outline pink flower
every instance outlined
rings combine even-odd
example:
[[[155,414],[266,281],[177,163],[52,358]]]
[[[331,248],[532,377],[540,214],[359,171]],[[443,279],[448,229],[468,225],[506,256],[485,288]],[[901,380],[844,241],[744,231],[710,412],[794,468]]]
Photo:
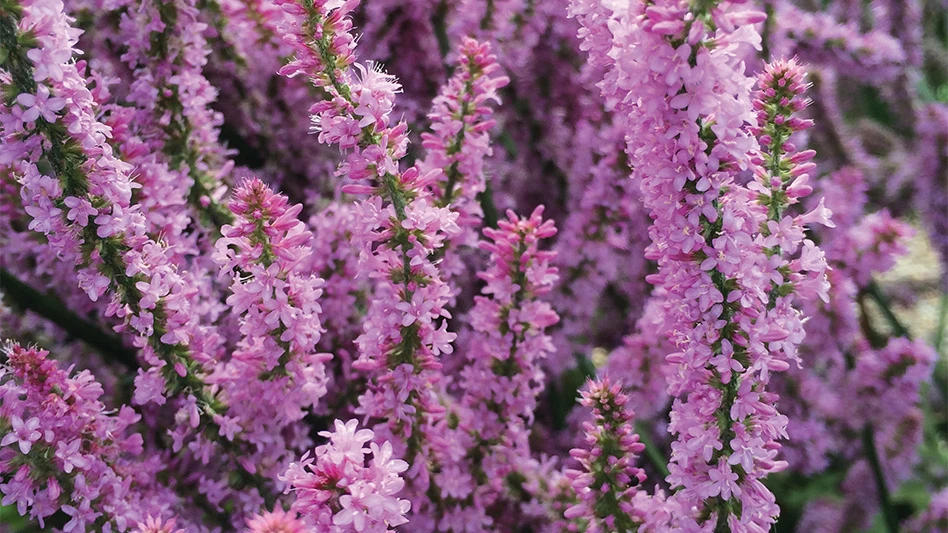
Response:
[[[257,514],[248,521],[246,533],[306,533],[307,531],[305,524],[297,518],[296,513],[289,513],[278,507],[272,512],[265,512],[261,514]]]
[[[318,434],[331,439],[329,444],[325,451],[333,462],[341,462],[344,458],[350,461],[362,461],[365,452],[364,444],[371,441],[374,436],[373,431],[368,429],[358,429],[358,421],[353,419],[344,423],[340,420],[334,421],[335,431],[323,431]]]
[[[362,532],[386,532],[408,521],[404,515],[410,510],[410,503],[395,496],[405,486],[400,474],[409,468],[406,462],[392,459],[392,445],[387,441],[380,447],[372,440],[374,436],[372,430],[358,429],[358,421],[352,420],[346,423],[336,419],[334,432],[321,432],[320,435],[330,439],[329,443],[316,448],[314,457],[310,458],[308,453],[297,463],[293,463],[281,477],[295,492],[297,497],[293,507],[304,519],[321,525],[321,529],[331,533]],[[374,457],[366,463],[365,456],[371,453]]]
[[[88,461],[84,459],[80,451],[81,439],[75,439],[68,443],[61,441],[57,444],[56,457],[62,461],[64,472],[68,474],[72,472],[74,468],[82,469],[88,465]]]
[[[40,439],[42,434],[39,430],[40,420],[35,417],[27,419],[25,422],[19,417],[14,414],[10,420],[12,426],[11,431],[0,440],[0,446],[6,446],[15,443],[17,443],[21,452],[25,454],[29,453],[34,443]]]
[[[64,198],[64,203],[69,209],[67,215],[67,219],[77,222],[81,226],[88,226],[89,216],[96,216],[98,212],[87,199],[82,199],[71,196]]]
[[[725,499],[730,499],[732,494],[736,496],[740,496],[741,490],[737,483],[738,475],[731,471],[730,465],[722,458],[719,462],[717,467],[710,469],[708,473],[709,479],[707,486],[706,496],[711,497],[719,495]]]
[[[56,97],[51,98],[49,88],[43,84],[39,84],[35,95],[26,93],[22,93],[17,96],[16,101],[24,110],[22,120],[26,122],[32,122],[41,116],[49,123],[54,123],[57,119],[57,113],[65,107],[66,101],[64,98]]]
[[[143,522],[139,523],[133,533],[183,533],[184,530],[176,528],[176,519],[173,518],[166,521],[160,518],[156,518],[149,515]]]

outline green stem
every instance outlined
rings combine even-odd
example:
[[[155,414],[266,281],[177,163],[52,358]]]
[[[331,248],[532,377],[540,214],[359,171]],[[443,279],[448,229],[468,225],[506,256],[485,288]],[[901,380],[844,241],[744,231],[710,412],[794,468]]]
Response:
[[[12,304],[21,309],[31,311],[49,320],[65,331],[70,336],[82,341],[90,347],[118,362],[128,370],[133,371],[139,367],[135,351],[125,347],[120,338],[102,331],[97,325],[84,319],[68,309],[64,302],[51,292],[42,293],[22,282],[5,269],[0,269],[0,288]]]
[[[484,227],[497,228],[499,217],[498,211],[494,202],[493,197],[492,189],[490,181],[486,181],[484,191],[478,194],[477,197],[483,212],[483,223]]]
[[[907,327],[902,324],[891,308],[891,305],[887,297],[875,281],[870,281],[864,290],[877,304],[892,329],[895,336],[905,338],[911,340],[911,334]]]
[[[447,32],[447,25],[446,23],[448,8],[446,0],[441,0],[438,4],[433,13],[431,19],[434,34],[438,43],[439,52],[443,63],[450,50],[450,41]],[[446,71],[450,65],[445,65]]]
[[[663,455],[659,448],[651,438],[648,427],[643,422],[635,422],[635,430],[639,437],[640,441],[645,447],[645,456],[648,461],[664,479],[671,474],[667,466],[668,461]]]
[[[874,433],[871,424],[867,423],[864,427],[862,433],[862,440],[866,455],[871,467],[875,481],[884,522],[888,533],[899,533],[898,520],[891,502],[891,497],[882,472],[881,463],[876,450],[874,439]]]
[[[942,355],[942,345],[944,340],[946,328],[948,325],[948,293],[943,293],[941,299],[938,324],[936,330],[933,341],[933,346],[936,352],[940,355]]]

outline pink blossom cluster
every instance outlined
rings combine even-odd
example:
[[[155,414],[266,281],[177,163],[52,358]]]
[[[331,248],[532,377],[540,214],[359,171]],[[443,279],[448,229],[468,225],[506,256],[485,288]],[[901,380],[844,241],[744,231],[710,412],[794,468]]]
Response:
[[[948,7],[925,0],[488,0],[0,0],[0,338],[0,460],[0,531],[169,533],[438,532],[587,532],[942,531],[945,525],[948,300],[944,281],[948,220],[948,45],[938,24]]]
[[[552,221],[542,219],[543,206],[535,209],[529,218],[521,218],[508,211],[506,220],[499,221],[497,229],[485,228],[480,247],[490,253],[487,267],[477,275],[485,284],[467,317],[470,327],[459,336],[465,347],[466,365],[459,371],[461,394],[460,401],[450,416],[457,419],[457,429],[452,434],[458,442],[457,451],[437,479],[444,498],[452,501],[443,514],[442,523],[467,522],[479,530],[506,525],[504,513],[489,510],[510,504],[509,480],[532,470],[533,459],[529,446],[530,430],[544,381],[541,363],[554,349],[546,330],[559,320],[549,303],[540,299],[550,292],[557,279],[557,270],[552,264],[553,253],[539,249],[542,241],[557,233]]]
[[[592,411],[593,420],[584,423],[586,448],[571,449],[571,456],[579,461],[583,470],[567,470],[566,475],[571,478],[579,500],[577,504],[566,510],[565,517],[589,521],[586,531],[594,532],[615,531],[634,531],[642,520],[637,515],[633,501],[639,486],[646,478],[645,472],[634,464],[644,447],[633,432],[631,424],[634,414],[627,408],[628,398],[621,390],[621,384],[604,380],[589,383],[589,389],[583,392],[581,403]]]
[[[326,392],[327,375],[323,364],[333,355],[315,352],[321,333],[319,297],[322,293],[322,279],[302,273],[301,264],[312,251],[308,244],[312,236],[297,216],[302,205],[288,206],[287,197],[273,193],[260,179],[252,178],[240,184],[234,191],[229,207],[235,223],[223,226],[214,259],[221,266],[221,275],[232,279],[227,303],[241,318],[239,330],[241,336],[228,364],[219,366],[207,382],[220,386],[226,392],[231,409],[240,409],[240,418],[253,426],[241,428],[236,419],[219,415],[220,435],[232,441],[235,432],[245,432],[247,439],[266,447],[278,446],[279,440],[274,442],[273,433],[304,417],[306,408],[313,407]]]
[[[783,157],[795,151],[788,137],[804,125],[790,114],[803,108],[793,100],[803,88],[794,64],[769,66],[759,81],[758,120],[747,118],[751,105],[749,80],[741,75],[741,46],[754,46],[760,39],[746,23],[762,20],[762,14],[735,3],[690,11],[678,2],[613,10],[590,3],[576,3],[573,14],[582,20],[589,50],[608,66],[602,89],[630,121],[627,151],[653,220],[647,256],[658,262],[659,272],[648,279],[668,292],[663,325],[678,350],[666,358],[677,369],[669,378],[669,392],[675,396],[669,430],[679,436],[672,449],[669,480],[682,506],[699,510],[695,518],[683,517],[679,527],[696,529],[708,522],[742,531],[768,526],[777,514],[773,497],[760,480],[769,473],[782,470],[787,465],[776,458],[777,439],[786,437],[787,418],[775,411],[776,396],[765,389],[771,373],[788,369],[804,333],[798,310],[793,307],[793,296],[826,298],[823,257],[810,241],[803,242],[803,224],[827,221],[820,209],[801,217],[783,216],[783,210],[808,192],[806,166],[795,167],[813,154]],[[758,178],[743,188],[735,178],[748,169]],[[653,95],[653,99],[634,101],[622,93]],[[599,32],[592,24],[608,24],[610,32]],[[626,52],[639,48],[648,52],[642,56]],[[758,140],[764,147],[761,158],[756,157]],[[744,129],[748,121],[758,129]]]
[[[490,118],[492,113],[491,102],[500,103],[497,91],[509,82],[508,77],[495,75],[500,67],[487,44],[467,38],[461,44],[456,74],[447,82],[442,93],[434,99],[430,115],[431,131],[422,134],[422,145],[426,150],[426,159],[419,164],[421,172],[439,172],[438,185],[432,192],[439,205],[450,205],[458,214],[458,224],[461,230],[451,241],[456,245],[475,246],[483,215],[477,196],[484,192],[486,179],[483,161],[492,154],[489,133],[496,123]]]
[[[393,458],[392,444],[386,441],[380,446],[373,441],[374,433],[368,429],[359,429],[356,419],[345,422],[335,420],[335,431],[319,432],[330,441],[316,448],[312,457],[307,453],[297,462],[292,463],[282,478],[297,496],[292,508],[303,516],[309,527],[329,532],[383,532],[408,521],[404,516],[411,506],[410,502],[396,496],[406,484],[400,475],[409,467],[405,461]],[[371,453],[371,460],[365,457]]]
[[[905,51],[897,39],[883,31],[875,30],[861,33],[855,20],[840,24],[831,14],[808,12],[789,3],[779,3],[775,13],[777,21],[794,20],[779,25],[778,31],[786,34],[778,38],[778,43],[784,42],[789,50],[780,52],[797,55],[810,63],[833,62],[842,74],[862,78],[893,78],[901,72],[899,65],[907,60]]]
[[[73,375],[59,367],[46,351],[9,342],[3,348],[0,370],[0,424],[4,435],[0,443],[0,471],[4,481],[0,488],[4,494],[3,503],[16,506],[18,512],[36,519],[41,527],[55,512],[63,512],[69,518],[64,530],[123,531],[150,512],[161,510],[161,493],[152,493],[151,476],[159,465],[151,461],[151,473],[146,464],[135,460],[143,451],[142,435],[129,430],[141,417],[126,405],[112,414],[101,400],[104,391],[92,374],[85,370]]]

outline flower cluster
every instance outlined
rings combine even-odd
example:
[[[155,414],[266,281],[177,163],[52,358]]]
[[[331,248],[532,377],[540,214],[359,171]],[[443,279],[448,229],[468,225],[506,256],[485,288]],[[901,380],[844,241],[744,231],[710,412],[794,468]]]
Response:
[[[180,207],[181,196],[195,209],[195,218],[219,231],[221,225],[230,221],[230,214],[220,201],[225,190],[219,179],[225,159],[218,137],[222,117],[208,106],[216,98],[216,91],[202,73],[208,51],[204,35],[208,25],[199,19],[200,11],[195,1],[141,2],[130,0],[115,6],[124,9],[117,37],[126,47],[120,58],[133,72],[134,81],[128,89],[127,99],[134,104],[134,110],[121,119],[141,141],[134,146],[124,146],[129,158],[145,171],[141,178],[151,186],[143,188],[142,204],[146,212],[164,215],[156,222],[157,229],[173,236],[180,234],[189,221],[179,219],[188,212]]]
[[[643,252],[648,242],[647,219],[634,182],[627,179],[630,170],[622,148],[625,143],[623,130],[615,124],[601,132],[588,134],[590,146],[589,159],[578,156],[571,169],[571,173],[581,177],[576,184],[583,193],[574,198],[556,244],[557,266],[565,278],[554,297],[554,305],[562,319],[562,325],[555,335],[558,352],[547,365],[556,372],[574,365],[574,354],[599,345],[600,338],[609,334],[611,329],[623,329],[639,318],[634,312],[622,317],[611,305],[606,296],[611,292],[617,293],[617,298],[636,301],[647,297],[647,285],[644,281],[644,274],[649,267]],[[600,331],[591,329],[594,321]],[[619,316],[606,320],[610,314]]]
[[[250,533],[303,533],[307,530],[304,522],[297,517],[294,513],[288,513],[278,508],[271,512],[266,511],[261,514],[255,516],[247,523],[247,531]]]
[[[316,448],[311,458],[308,453],[298,462],[294,462],[280,478],[297,494],[293,510],[299,512],[309,527],[328,532],[363,532],[386,531],[407,522],[405,516],[411,505],[409,501],[397,498],[405,483],[400,475],[409,467],[405,461],[393,458],[393,447],[388,441],[380,446],[373,441],[374,433],[367,429],[359,429],[356,419],[345,422],[336,419],[334,431],[319,432],[330,441]],[[261,522],[265,520],[276,522],[277,518],[270,515],[255,520]],[[295,522],[283,515],[278,519],[284,522]]]
[[[320,3],[285,6],[299,15],[297,23],[286,28],[296,45],[297,57],[283,69],[287,75],[305,74],[332,97],[312,105],[313,127],[321,142],[336,144],[348,155],[336,172],[354,182],[343,187],[344,192],[371,195],[356,207],[361,223],[354,236],[361,250],[359,275],[376,281],[373,304],[366,313],[362,333],[356,340],[359,356],[352,366],[370,377],[368,389],[360,396],[356,412],[378,420],[378,432],[394,444],[396,452],[414,464],[407,477],[415,482],[411,488],[421,494],[428,489],[430,460],[448,441],[442,437],[444,409],[438,398],[436,387],[441,378],[439,355],[452,352],[455,335],[447,330],[451,291],[432,260],[447,239],[458,232],[457,213],[436,204],[427,189],[441,171],[422,172],[417,166],[404,171],[398,167],[407,150],[407,126],[404,122],[392,125],[391,114],[399,84],[376,66],[354,63],[349,14],[355,4]]]
[[[647,257],[657,261],[660,271],[649,280],[668,292],[663,325],[678,349],[666,359],[678,369],[669,377],[669,392],[678,397],[673,405],[669,430],[679,438],[672,446],[669,483],[682,489],[674,495],[684,508],[698,508],[698,516],[681,518],[681,528],[712,522],[719,528],[759,528],[773,522],[778,511],[761,478],[787,466],[776,458],[777,439],[786,437],[787,418],[775,411],[776,396],[765,389],[771,374],[788,369],[804,333],[799,310],[793,307],[793,296],[826,298],[825,263],[812,242],[804,242],[799,258],[789,261],[803,240],[803,224],[828,221],[823,209],[799,217],[784,216],[784,209],[812,190],[806,185],[809,151],[795,155],[789,136],[807,124],[791,116],[806,104],[796,98],[803,88],[795,63],[769,65],[760,79],[757,128],[748,131],[742,128],[752,104],[747,79],[741,75],[740,47],[756,45],[760,37],[745,23],[763,20],[763,14],[735,3],[695,7],[691,11],[675,1],[608,13],[608,8],[578,1],[573,14],[581,19],[593,58],[608,65],[603,90],[630,122],[627,152],[653,220]],[[746,188],[739,185],[738,174],[750,168],[758,179]],[[761,160],[755,156],[758,139],[765,146]],[[590,24],[608,24],[612,34],[597,29]],[[791,281],[784,271],[797,272]],[[638,95],[638,102],[623,94]]]
[[[642,519],[636,516],[633,500],[640,484],[646,480],[645,472],[635,465],[635,461],[644,448],[632,428],[633,412],[627,408],[628,399],[622,392],[620,383],[611,383],[606,377],[596,382],[590,382],[588,388],[582,395],[581,404],[592,411],[593,419],[584,423],[585,437],[585,447],[571,450],[571,456],[579,462],[582,470],[566,470],[577,493],[578,503],[566,510],[566,518],[578,518],[589,522],[585,530],[591,532],[633,532]]]
[[[894,78],[902,71],[898,66],[908,60],[900,42],[883,31],[860,32],[856,21],[840,24],[829,13],[812,13],[800,9],[788,2],[780,2],[775,14],[779,32],[786,34],[774,44],[786,55],[795,54],[812,63],[831,63],[841,74],[865,79]]]
[[[235,224],[223,226],[214,260],[220,264],[222,276],[232,278],[231,293],[226,302],[242,318],[239,330],[242,336],[228,364],[218,369],[208,382],[220,385],[227,393],[231,408],[230,419],[221,419],[221,435],[231,440],[237,428],[235,416],[252,426],[250,441],[273,447],[273,432],[304,417],[304,409],[314,406],[326,391],[326,375],[324,364],[332,355],[315,352],[321,333],[319,298],[322,292],[322,279],[302,273],[301,264],[313,251],[308,245],[311,235],[297,216],[303,206],[287,206],[287,197],[275,194],[260,179],[250,178],[235,188],[229,207],[234,216]]]
[[[432,111],[428,117],[431,122],[431,131],[422,134],[422,146],[427,150],[426,157],[419,165],[422,172],[441,172],[438,183],[432,192],[439,205],[450,206],[458,215],[458,225],[462,230],[451,239],[457,244],[469,246],[476,245],[478,229],[482,222],[483,214],[477,198],[485,190],[484,160],[492,154],[489,133],[495,122],[490,118],[492,110],[488,104],[492,101],[499,103],[497,91],[509,83],[508,77],[495,75],[499,67],[487,44],[466,38],[461,45],[457,71],[444,87],[444,91],[432,102]]]
[[[544,376],[540,364],[552,352],[553,346],[545,330],[559,321],[550,304],[540,299],[551,291],[557,279],[556,269],[551,265],[552,253],[538,249],[542,239],[548,239],[557,233],[553,223],[542,218],[543,209],[539,206],[528,218],[519,218],[512,212],[494,228],[484,229],[486,239],[479,247],[490,252],[488,267],[478,275],[486,283],[468,316],[471,330],[462,333],[461,342],[468,348],[463,351],[468,363],[460,371],[462,395],[456,412],[451,415],[457,419],[457,438],[464,457],[460,464],[446,464],[436,480],[449,509],[442,512],[443,523],[455,523],[460,520],[481,526],[505,524],[503,516],[492,516],[489,510],[508,497],[507,481],[530,465],[531,455],[528,441],[539,394],[543,391]]]
[[[0,331],[0,439],[0,530],[22,532],[206,533],[594,531],[926,531],[944,528],[948,301],[945,291],[948,120],[944,4],[924,1],[672,0],[0,0]]]
[[[62,258],[77,263],[81,268],[76,277],[79,286],[94,302],[111,291],[112,299],[105,315],[121,317],[136,334],[136,343],[146,349],[145,360],[163,372],[162,380],[172,380],[171,393],[190,386],[200,369],[195,328],[189,325],[189,297],[192,289],[185,285],[162,245],[148,237],[141,211],[130,203],[137,184],[130,179],[131,165],[116,158],[107,140],[110,129],[95,118],[93,97],[72,58],[76,35],[59,3],[53,2],[48,6],[33,6],[18,16],[7,10],[0,21],[8,53],[3,66],[11,70],[6,92],[17,95],[5,102],[0,111],[4,125],[4,160],[9,162],[20,177],[25,211],[31,215],[30,229],[43,233]],[[145,394],[149,399],[165,394],[161,385],[157,394]],[[45,109],[42,115],[29,112],[39,105]],[[33,48],[22,44],[36,42]]]
[[[87,370],[71,376],[54,361],[45,350],[9,343],[3,347],[0,377],[0,427],[4,436],[0,442],[0,475],[5,481],[0,486],[4,504],[15,504],[19,512],[38,520],[40,526],[55,513],[62,512],[69,517],[64,530],[124,530],[142,520],[148,512],[161,512],[162,495],[149,493],[150,479],[159,464],[139,463],[136,459],[142,452],[142,436],[129,429],[141,418],[127,405],[116,413],[109,413],[100,399],[104,391]]]

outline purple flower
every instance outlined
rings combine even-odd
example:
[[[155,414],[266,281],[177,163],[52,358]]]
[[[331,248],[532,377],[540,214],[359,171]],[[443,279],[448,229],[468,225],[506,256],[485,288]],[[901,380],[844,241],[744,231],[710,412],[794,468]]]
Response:
[[[10,419],[11,427],[11,432],[4,436],[0,442],[0,446],[5,446],[16,443],[23,454],[29,453],[34,443],[40,439],[43,434],[38,430],[40,422],[39,419],[35,417],[24,420],[15,415]]]
[[[66,103],[65,99],[58,97],[50,97],[50,90],[46,85],[40,84],[35,95],[24,93],[18,95],[16,101],[24,110],[21,119],[26,122],[31,122],[42,116],[46,122],[51,123],[57,121],[57,113],[65,107]]]

